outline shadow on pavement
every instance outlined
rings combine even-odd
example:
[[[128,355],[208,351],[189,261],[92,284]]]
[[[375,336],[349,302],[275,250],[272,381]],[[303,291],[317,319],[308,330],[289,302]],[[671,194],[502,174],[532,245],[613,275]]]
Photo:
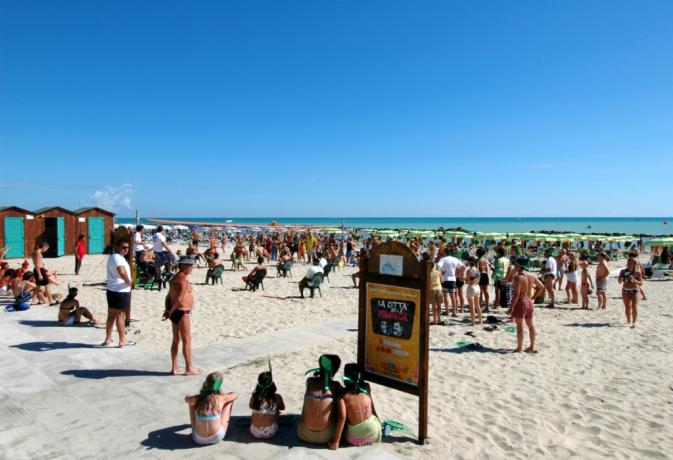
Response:
[[[30,342],[9,346],[12,348],[16,348],[27,351],[41,352],[46,351],[62,349],[92,348],[98,348],[98,345],[86,344],[87,343],[65,342],[48,342]]]
[[[101,379],[119,377],[131,377],[154,376],[167,376],[171,375],[170,372],[127,369],[74,369],[72,370],[66,370],[61,372],[61,374],[73,376],[78,378],[95,379]]]
[[[188,429],[191,434],[191,432],[191,426],[188,424],[182,424],[161,429],[150,432],[145,440],[141,441],[140,445],[147,447],[147,450],[155,449],[166,450],[176,450],[189,449],[199,447],[193,442],[190,434],[183,434],[178,432]]]

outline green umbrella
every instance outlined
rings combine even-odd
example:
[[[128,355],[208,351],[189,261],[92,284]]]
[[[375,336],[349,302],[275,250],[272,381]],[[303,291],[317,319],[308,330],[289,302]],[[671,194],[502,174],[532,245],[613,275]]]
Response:
[[[481,240],[501,240],[506,238],[506,234],[497,232],[477,232],[476,237],[474,238]]]
[[[664,237],[660,238],[655,238],[648,241],[644,243],[645,245],[650,246],[673,246],[673,237]]]
[[[341,232],[343,230],[336,228],[323,228],[319,230],[319,233],[332,234],[336,234]]]
[[[443,236],[452,237],[467,237],[471,236],[471,234],[466,232],[460,231],[445,231],[441,234],[443,234]]]

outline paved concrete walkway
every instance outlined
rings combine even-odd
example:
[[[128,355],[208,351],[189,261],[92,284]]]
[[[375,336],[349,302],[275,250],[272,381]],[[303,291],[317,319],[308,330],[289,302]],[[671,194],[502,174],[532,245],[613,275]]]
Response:
[[[167,380],[167,357],[144,349],[141,344],[135,347],[102,349],[98,346],[104,331],[88,326],[63,328],[55,321],[53,308],[38,306],[28,311],[0,314],[0,458],[12,459],[61,458],[256,458],[359,458],[366,459],[395,458],[394,454],[380,447],[339,449],[335,452],[302,444],[291,429],[281,429],[272,443],[257,441],[235,422],[250,412],[243,404],[235,406],[227,440],[215,446],[197,447],[191,442],[189,425],[185,423],[185,406],[177,402],[199,385],[203,376]],[[214,368],[224,369],[240,363],[329,341],[347,334],[357,327],[357,318],[352,317],[240,339],[217,346],[194,350],[195,361],[205,369]],[[246,395],[250,388],[227,388]]]

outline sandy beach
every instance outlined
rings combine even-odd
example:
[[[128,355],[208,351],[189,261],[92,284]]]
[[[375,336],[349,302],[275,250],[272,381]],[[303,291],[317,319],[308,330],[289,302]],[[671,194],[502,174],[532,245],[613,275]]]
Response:
[[[634,329],[627,328],[617,280],[611,277],[608,288],[608,310],[595,311],[596,300],[592,295],[590,311],[562,303],[555,309],[535,309],[535,319],[538,331],[538,355],[512,354],[517,337],[502,325],[492,332],[443,317],[449,325],[431,326],[430,353],[429,443],[423,447],[410,443],[384,443],[381,448],[412,458],[601,458],[669,458],[673,449],[673,385],[672,326],[673,282],[648,280],[644,286],[649,300],[641,302],[638,326]],[[195,269],[191,276],[196,303],[192,321],[193,348],[205,349],[212,345],[235,347],[238,340],[274,331],[316,325],[330,320],[351,319],[356,325],[358,290],[353,288],[350,275],[358,269],[348,267],[333,273],[322,288],[322,297],[299,299],[297,283],[309,267],[301,262],[293,266],[293,278],[277,277],[275,267],[270,267],[262,292],[243,291],[242,272],[224,271],[223,285],[203,285],[206,269]],[[334,340],[271,355],[275,380],[290,413],[300,413],[303,397],[304,371],[315,366],[320,353],[339,353],[343,363],[356,361],[356,332],[353,328]],[[133,292],[131,339],[138,343],[137,347],[157,355],[165,354],[165,368],[169,370],[170,323],[160,321],[166,291],[137,290]],[[73,276],[73,256],[46,260],[47,267],[60,271],[60,285],[53,291],[64,294],[69,284],[80,287],[79,301],[101,319],[105,319],[105,256],[86,256],[80,276]],[[417,400],[412,396],[373,384],[373,398],[381,418],[399,420],[416,432]],[[224,370],[229,387],[253,389],[257,374],[265,369],[266,361],[258,359],[226,369],[194,363],[205,371]],[[481,351],[470,351],[455,346],[461,339],[483,345]],[[55,307],[37,306],[22,315],[51,308],[56,317]],[[611,263],[611,270],[624,266],[623,259]],[[164,385],[169,385],[179,377],[165,377]],[[566,292],[559,292],[558,297],[564,302]]]

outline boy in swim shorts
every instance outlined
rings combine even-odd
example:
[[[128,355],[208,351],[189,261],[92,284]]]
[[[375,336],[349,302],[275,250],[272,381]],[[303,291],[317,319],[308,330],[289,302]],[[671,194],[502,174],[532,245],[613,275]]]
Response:
[[[533,321],[534,304],[532,299],[541,295],[545,288],[539,280],[534,276],[527,272],[527,266],[528,259],[524,256],[520,256],[515,259],[516,274],[513,283],[513,299],[508,311],[515,320],[517,329],[517,347],[514,352],[520,352],[525,351],[531,353],[536,353],[535,346],[536,332]],[[524,320],[529,331],[530,346],[523,351],[524,325],[523,327]],[[532,298],[530,295],[531,290],[534,286],[535,292]]]

